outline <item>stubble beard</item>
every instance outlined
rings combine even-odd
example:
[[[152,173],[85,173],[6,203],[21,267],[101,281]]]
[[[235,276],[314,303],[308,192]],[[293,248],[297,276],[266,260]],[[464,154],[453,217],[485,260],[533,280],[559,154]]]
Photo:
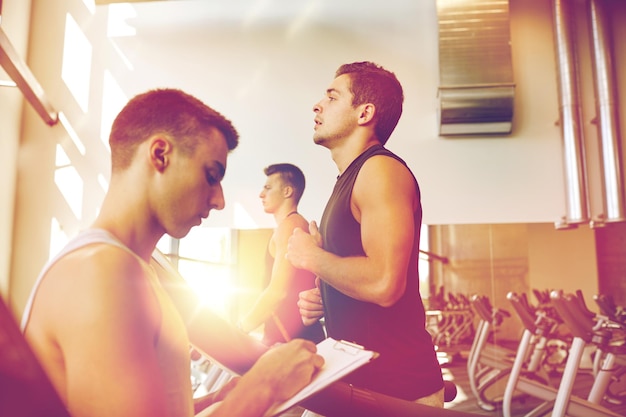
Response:
[[[322,134],[321,133],[316,131],[313,136],[313,140],[316,145],[319,145],[324,147],[328,147],[328,144],[331,142],[332,138],[331,136]]]
[[[313,137],[313,141],[316,145],[320,145],[324,140],[322,136],[316,131],[314,131]]]

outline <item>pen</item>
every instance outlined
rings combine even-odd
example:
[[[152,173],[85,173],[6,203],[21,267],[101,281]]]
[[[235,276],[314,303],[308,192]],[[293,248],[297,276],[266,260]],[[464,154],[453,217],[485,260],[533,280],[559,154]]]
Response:
[[[281,321],[275,313],[272,313],[272,317],[280,332],[285,341],[288,342],[292,339],[291,338],[288,333],[286,329]]]

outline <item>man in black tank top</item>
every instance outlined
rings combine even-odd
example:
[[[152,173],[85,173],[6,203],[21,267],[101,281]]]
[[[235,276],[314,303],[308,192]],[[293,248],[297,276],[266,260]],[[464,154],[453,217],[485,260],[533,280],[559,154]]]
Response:
[[[373,63],[359,62],[340,66],[325,96],[313,108],[315,113],[314,142],[329,149],[339,171],[337,182],[323,214],[319,229],[312,221],[309,233],[296,228],[289,241],[287,257],[295,267],[309,270],[321,278],[320,293],[313,290],[300,298],[300,311],[305,322],[318,319],[321,302],[328,336],[354,342],[379,352],[381,357],[346,377],[346,382],[389,395],[438,407],[443,407],[443,379],[431,337],[425,328],[425,310],[419,293],[418,256],[422,212],[419,187],[411,171],[399,157],[384,148],[402,113],[403,89],[394,74]]]

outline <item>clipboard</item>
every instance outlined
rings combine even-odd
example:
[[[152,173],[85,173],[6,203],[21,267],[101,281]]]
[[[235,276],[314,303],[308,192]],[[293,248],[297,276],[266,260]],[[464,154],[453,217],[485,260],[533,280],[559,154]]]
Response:
[[[317,353],[323,357],[325,361],[324,365],[314,377],[311,382],[300,391],[288,400],[271,408],[263,417],[272,417],[284,412],[319,391],[369,362],[378,356],[378,353],[373,351],[364,349],[364,347],[347,341],[338,341],[330,337],[317,344]]]

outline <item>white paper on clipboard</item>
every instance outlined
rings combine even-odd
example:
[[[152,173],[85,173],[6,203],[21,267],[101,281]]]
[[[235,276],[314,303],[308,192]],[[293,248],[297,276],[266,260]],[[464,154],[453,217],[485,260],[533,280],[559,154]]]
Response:
[[[345,341],[338,341],[332,338],[328,338],[317,344],[317,353],[324,357],[325,362],[324,365],[310,383],[290,399],[270,409],[264,416],[269,417],[274,416],[283,412],[331,384],[333,382],[338,380],[367,363],[378,355],[376,352],[362,348],[364,347]]]

